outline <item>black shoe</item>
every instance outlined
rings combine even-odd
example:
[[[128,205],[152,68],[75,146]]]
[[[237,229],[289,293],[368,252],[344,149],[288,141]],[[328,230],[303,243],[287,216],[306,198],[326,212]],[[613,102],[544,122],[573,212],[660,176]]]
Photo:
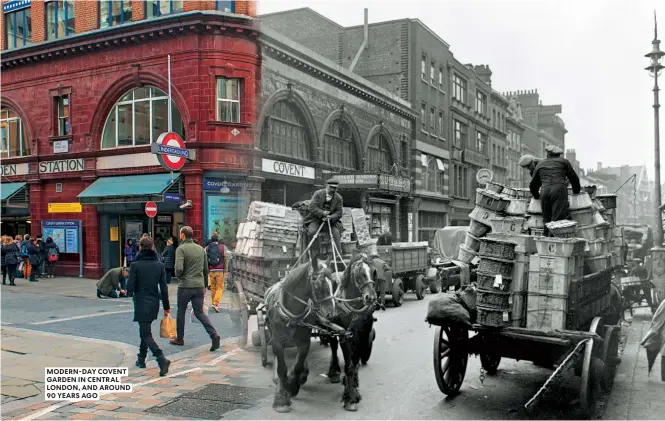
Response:
[[[12,286],[16,286],[17,285],[13,282],[15,281],[10,281],[10,284],[8,285]]]
[[[98,289],[96,293],[96,294],[98,298],[102,298],[102,295],[100,291]]]
[[[164,376],[168,374],[169,368],[171,362],[162,355],[162,356],[158,357],[157,360],[160,369],[159,374],[160,376]]]
[[[138,368],[146,368],[146,355],[144,354],[139,353],[138,355],[137,353],[137,358],[136,363],[135,363]]]
[[[210,349],[211,353],[212,352],[216,350],[219,349],[221,339],[219,335],[216,335],[211,338],[212,340],[212,345]]]

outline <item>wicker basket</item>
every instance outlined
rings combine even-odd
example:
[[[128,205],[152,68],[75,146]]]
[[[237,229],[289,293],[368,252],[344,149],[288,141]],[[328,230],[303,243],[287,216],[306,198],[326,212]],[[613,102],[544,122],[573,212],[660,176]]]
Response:
[[[576,232],[578,224],[577,222],[568,220],[561,220],[548,223],[546,225],[548,229],[552,236],[559,237],[566,235],[573,234]]]
[[[578,223],[578,225],[589,225],[594,224],[594,211],[590,208],[586,208],[588,209],[572,210],[570,212],[570,219]]]
[[[602,204],[606,209],[616,209],[617,199],[617,195],[613,194],[607,194],[603,195],[598,195],[596,196],[597,198]]]
[[[474,251],[478,251],[480,247],[480,240],[472,234],[468,232],[465,238],[465,242],[464,244],[467,249]]]
[[[515,243],[484,238],[480,240],[479,256],[484,257],[492,257],[505,260],[514,260],[516,244]]]
[[[510,298],[511,294],[510,292],[499,292],[486,290],[478,288],[477,293],[477,305],[484,305],[499,308],[503,310],[508,310],[512,308],[512,303]]]
[[[506,292],[510,290],[510,286],[512,282],[512,279],[501,276],[501,284],[497,287],[495,287],[495,283],[497,279],[497,275],[492,273],[480,272],[476,272],[476,280],[479,288],[490,291],[504,291]]]
[[[512,277],[514,262],[510,260],[506,260],[489,257],[481,257],[478,269],[480,272],[496,274],[500,275],[504,278],[510,278]]]
[[[470,233],[474,236],[478,238],[484,237],[490,230],[491,228],[490,226],[483,224],[475,220],[471,219],[470,222],[468,233]]]
[[[477,305],[478,315],[478,322],[482,325],[497,327],[511,326],[511,313],[512,312],[493,307]]]
[[[510,215],[526,215],[528,206],[529,205],[529,201],[525,199],[521,199],[511,198],[509,203],[505,210],[506,213]]]
[[[531,198],[527,209],[527,213],[530,214],[538,215],[542,215],[542,207],[540,199]]]
[[[458,260],[464,263],[469,264],[471,263],[474,258],[478,256],[477,252],[469,249],[463,245],[461,245],[459,251],[458,256]]]
[[[569,201],[569,209],[572,211],[583,209],[587,209],[592,207],[593,203],[590,197],[587,192],[583,192],[577,195],[573,194],[569,195],[568,199]]]
[[[532,194],[528,188],[515,188],[516,198],[519,199],[525,200],[529,200],[532,198]]]
[[[510,199],[515,198],[517,198],[517,193],[516,189],[505,186],[504,187],[501,193],[504,196]]]
[[[486,183],[486,189],[494,193],[499,194],[501,193],[504,188],[505,187],[501,184],[493,182],[490,182]]]
[[[500,195],[488,190],[476,189],[476,205],[495,212],[503,212],[509,204],[507,200],[501,197]]]
[[[521,234],[524,230],[524,226],[526,219],[519,217],[500,217],[491,219],[492,233],[517,234]]]

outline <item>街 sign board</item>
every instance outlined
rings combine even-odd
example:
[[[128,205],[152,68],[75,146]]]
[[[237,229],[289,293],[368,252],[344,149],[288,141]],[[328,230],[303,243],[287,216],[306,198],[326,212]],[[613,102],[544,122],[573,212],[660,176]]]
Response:
[[[42,226],[42,232],[45,238],[51,237],[59,249],[61,254],[79,254],[80,277],[83,277],[83,254],[82,245],[83,241],[82,232],[82,220],[43,220],[41,224]]]

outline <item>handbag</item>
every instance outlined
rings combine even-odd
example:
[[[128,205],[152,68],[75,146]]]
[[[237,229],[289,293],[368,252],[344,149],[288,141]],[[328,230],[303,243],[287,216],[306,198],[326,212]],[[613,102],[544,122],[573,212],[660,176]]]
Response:
[[[176,338],[177,334],[176,333],[176,321],[170,315],[165,317],[161,320],[160,327],[160,338],[172,339]]]

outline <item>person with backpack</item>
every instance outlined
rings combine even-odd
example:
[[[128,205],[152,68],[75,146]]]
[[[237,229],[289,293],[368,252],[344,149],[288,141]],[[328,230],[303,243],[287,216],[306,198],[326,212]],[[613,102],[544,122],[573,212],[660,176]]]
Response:
[[[213,231],[211,239],[206,247],[209,271],[209,282],[208,286],[211,292],[212,300],[212,307],[215,312],[219,313],[219,303],[222,298],[224,289],[227,254],[225,245],[219,242],[218,233]]]
[[[27,246],[30,242],[30,234],[25,234],[21,243],[20,247],[21,257],[23,261],[23,271],[22,269],[23,278],[28,279],[31,275],[32,269],[29,257],[28,248]]]
[[[53,241],[52,237],[48,237],[44,245],[46,252],[47,278],[55,278],[55,266],[59,258],[59,248],[55,242]]]
[[[39,271],[40,261],[39,252],[40,254],[39,246],[35,240],[31,241],[29,239],[26,245],[26,249],[28,256],[28,260],[30,265],[29,282],[39,282],[36,278]]]
[[[45,242],[41,233],[37,235],[36,242],[39,248],[39,254],[40,263],[39,270],[37,274],[38,277],[43,277],[47,276],[46,272],[47,260],[47,251],[45,246]]]

